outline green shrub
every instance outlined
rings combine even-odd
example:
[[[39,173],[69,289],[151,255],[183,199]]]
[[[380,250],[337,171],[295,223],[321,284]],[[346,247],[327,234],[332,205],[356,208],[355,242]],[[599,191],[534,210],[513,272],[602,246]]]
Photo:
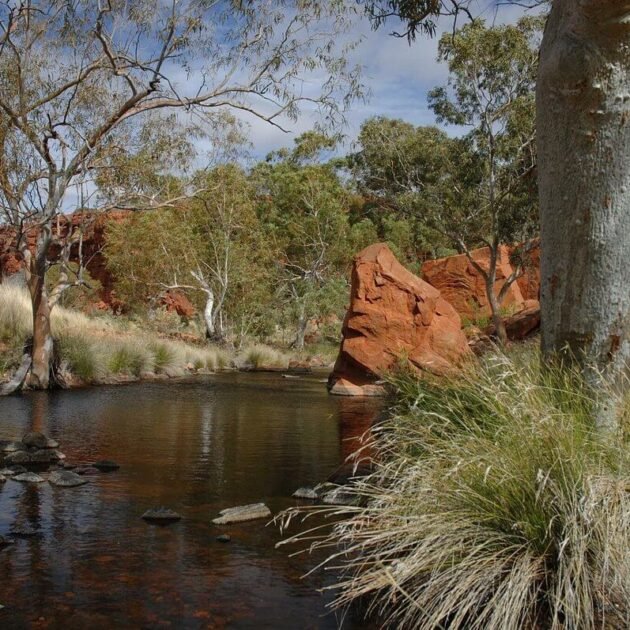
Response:
[[[131,344],[124,344],[124,343],[114,350],[109,359],[108,364],[109,370],[114,374],[125,374],[135,376],[139,376],[145,369],[150,360],[142,349]]]
[[[80,337],[65,337],[60,340],[58,347],[59,353],[62,360],[67,362],[69,370],[86,382],[91,382],[98,376],[98,361],[93,347],[87,339]]]
[[[584,384],[577,371],[542,368],[536,355],[519,364],[500,357],[452,380],[417,380],[407,375],[397,375],[393,383],[399,397],[394,416],[380,427],[376,471],[344,488],[364,507],[334,508],[332,513],[346,517],[316,544],[330,550],[329,562],[346,570],[335,602],[340,607],[368,595],[369,609],[399,628],[457,628],[493,630],[529,628],[630,628],[630,472],[628,444],[621,440],[605,440],[593,431],[593,415],[602,400]]]
[[[151,349],[153,356],[153,366],[156,373],[161,373],[173,366],[176,362],[176,357],[174,351],[166,343],[155,343],[151,345]]]

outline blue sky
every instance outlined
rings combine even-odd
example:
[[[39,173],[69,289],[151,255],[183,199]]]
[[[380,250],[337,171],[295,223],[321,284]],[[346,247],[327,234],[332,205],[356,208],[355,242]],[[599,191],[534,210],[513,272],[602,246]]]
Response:
[[[376,115],[400,118],[418,125],[434,124],[434,117],[427,105],[427,94],[430,89],[447,81],[447,68],[436,61],[438,41],[441,33],[453,29],[450,20],[444,20],[434,38],[420,37],[410,46],[405,39],[393,37],[390,33],[398,26],[393,22],[387,24],[377,31],[372,31],[367,20],[360,20],[348,36],[350,40],[361,39],[361,43],[354,52],[352,61],[363,66],[363,82],[372,94],[366,103],[355,103],[347,115],[347,126],[343,131],[347,138],[346,146],[350,146],[356,137],[362,121]],[[313,127],[315,117],[305,112],[296,123],[286,123],[292,133],[286,134],[262,121],[244,118],[251,126],[250,138],[253,146],[253,157],[262,158],[271,150],[292,145],[296,136]],[[496,8],[494,0],[477,0],[473,13],[482,16],[490,23],[515,22],[525,11],[517,6]],[[456,129],[446,130],[456,134]]]

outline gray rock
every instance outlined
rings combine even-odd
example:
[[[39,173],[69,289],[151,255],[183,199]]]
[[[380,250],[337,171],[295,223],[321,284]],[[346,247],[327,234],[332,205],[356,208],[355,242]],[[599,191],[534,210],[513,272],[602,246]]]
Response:
[[[347,491],[342,487],[338,487],[324,494],[321,498],[323,503],[331,505],[336,505],[355,506],[360,504],[359,498],[355,495]]]
[[[294,492],[292,496],[299,499],[312,500],[317,500],[319,497],[318,493],[313,488],[307,487],[300,487]]]
[[[113,461],[109,460],[100,460],[93,463],[92,466],[102,472],[109,472],[117,470],[120,468],[120,465]]]
[[[11,465],[9,470],[11,470],[13,476],[19,474],[27,472],[27,468],[21,465]],[[11,476],[9,475],[5,474],[5,476]]]
[[[32,454],[25,451],[16,451],[8,454],[5,458],[5,464],[19,464],[30,463],[31,461]]]
[[[42,449],[30,454],[30,460],[32,463],[49,464],[58,461],[57,457],[54,450],[48,449]]]
[[[178,513],[164,506],[147,510],[142,516],[143,519],[150,522],[154,522],[160,524],[166,524],[178,521],[182,518]]]
[[[13,477],[13,480],[22,482],[33,483],[40,483],[46,481],[43,477],[35,473],[31,472],[24,472],[26,473],[21,473]]]
[[[2,483],[6,482],[6,477],[0,474],[0,483]]]
[[[69,471],[63,470],[57,470],[50,473],[49,478],[49,483],[57,486],[66,487],[75,487],[89,483],[89,480],[79,475]]]
[[[2,450],[7,453],[11,453],[19,451],[25,451],[27,447],[23,443],[13,441],[15,442],[8,442],[3,446]]]
[[[223,543],[227,543],[231,541],[231,537],[227,534],[222,534],[218,536],[217,535],[216,540],[219,542]]]
[[[217,518],[213,519],[212,523],[219,525],[271,517],[271,512],[265,504],[261,503],[255,503],[222,510]]]
[[[5,477],[10,477],[18,473],[14,470],[10,468],[2,468],[4,469],[0,469],[0,475],[4,476]]]
[[[60,445],[58,441],[51,438],[47,439],[46,447],[45,448],[51,449],[55,449],[59,448]]]
[[[28,447],[34,447],[40,449],[47,448],[48,438],[43,434],[39,432],[30,432],[22,437],[22,443]]]
[[[99,470],[91,466],[79,466],[74,469],[74,473],[81,475],[97,475],[101,472]]]
[[[51,452],[53,452],[57,460],[62,460],[66,459],[66,455],[60,451],[56,449],[55,449]]]

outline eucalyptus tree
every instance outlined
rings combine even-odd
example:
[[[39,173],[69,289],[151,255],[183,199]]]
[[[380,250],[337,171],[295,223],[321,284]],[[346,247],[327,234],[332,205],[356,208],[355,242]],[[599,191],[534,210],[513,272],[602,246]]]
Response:
[[[497,293],[496,280],[501,245],[522,241],[537,230],[537,205],[532,194],[528,194],[527,176],[531,176],[535,167],[534,94],[541,23],[538,18],[523,18],[514,25],[487,27],[481,19],[467,24],[453,34],[445,33],[439,42],[439,60],[447,62],[449,70],[448,86],[434,88],[429,95],[429,103],[439,121],[469,129],[463,140],[455,143],[457,148],[452,163],[459,165],[459,172],[442,179],[433,188],[438,192],[435,203],[429,206],[428,214],[433,227],[451,239],[485,281],[486,292],[498,338],[504,344],[507,339],[500,303],[521,273],[525,256],[519,256],[513,271]],[[470,248],[481,245],[488,248],[489,256],[487,268],[473,257]],[[477,181],[470,181],[470,173],[477,172]],[[445,195],[438,193],[446,187]],[[462,157],[466,160],[462,169]]]
[[[630,2],[622,0],[584,0],[578,3],[567,0],[556,0],[553,4],[542,44],[537,99],[539,182],[542,228],[541,288],[543,325],[542,348],[546,355],[558,353],[611,372],[613,376],[624,371],[630,358],[630,270],[627,253],[630,238]]]
[[[351,254],[347,248],[349,232],[347,205],[347,193],[336,173],[333,164],[318,162],[324,152],[332,147],[330,139],[320,134],[308,132],[297,139],[293,150],[270,154],[268,161],[257,166],[252,175],[258,189],[260,219],[267,229],[271,246],[277,257],[278,281],[276,294],[278,305],[285,311],[289,311],[296,330],[293,347],[303,349],[308,321],[315,316],[325,316],[339,311],[347,294],[347,286],[344,280],[347,263]]]
[[[209,126],[220,125],[224,111],[240,112],[281,128],[297,116],[303,104],[320,109],[327,120],[335,122],[341,106],[359,89],[356,72],[347,66],[339,35],[348,27],[353,10],[345,0],[254,0],[247,2],[228,0],[133,0],[3,0],[0,4],[0,216],[15,232],[15,247],[22,255],[33,308],[33,338],[30,386],[41,389],[49,386],[54,343],[50,326],[50,311],[54,304],[44,282],[53,247],[65,247],[63,230],[54,228],[59,216],[81,205],[72,201],[71,188],[80,184],[88,188],[97,173],[111,165],[111,150],[118,138],[135,137],[152,116],[176,110]],[[307,78],[316,76],[318,88],[306,85]]]

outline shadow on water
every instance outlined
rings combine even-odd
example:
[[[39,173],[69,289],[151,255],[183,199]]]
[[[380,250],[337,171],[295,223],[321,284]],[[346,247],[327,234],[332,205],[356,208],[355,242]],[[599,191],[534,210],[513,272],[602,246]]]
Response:
[[[327,478],[356,447],[358,437],[366,433],[379,410],[379,401],[330,398],[320,378],[283,379],[277,374],[223,374],[189,382],[145,384],[51,393],[35,393],[0,401],[0,439],[16,439],[29,430],[41,431],[58,440],[71,463],[84,463],[107,458],[122,464],[118,472],[91,477],[89,485],[70,489],[8,481],[0,489],[0,536],[16,529],[30,530],[37,535],[16,539],[15,544],[0,551],[0,628],[338,628],[339,620],[326,608],[332,596],[318,592],[335,578],[324,572],[300,579],[321,557],[305,555],[287,557],[287,550],[274,548],[280,537],[277,528],[260,521],[225,527],[212,526],[211,521],[222,508],[264,500],[274,513],[295,503],[290,496],[299,485],[313,485]],[[147,508],[165,504],[183,515],[182,521],[165,528],[147,524],[139,518]],[[360,619],[347,615],[343,628],[366,627]],[[222,532],[233,538],[228,545],[215,541]]]

